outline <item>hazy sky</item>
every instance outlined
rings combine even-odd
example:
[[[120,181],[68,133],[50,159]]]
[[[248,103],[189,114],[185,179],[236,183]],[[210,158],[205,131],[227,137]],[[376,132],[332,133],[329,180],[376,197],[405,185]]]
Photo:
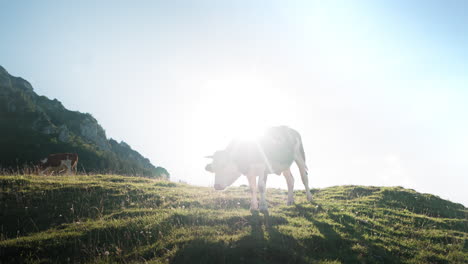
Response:
[[[174,179],[200,185],[213,184],[213,176],[203,171],[207,161],[202,157],[225,147],[233,136],[259,127],[282,124],[291,126],[302,134],[310,173],[310,184],[314,188],[346,184],[401,186],[435,194],[450,200],[468,205],[468,12],[468,1],[160,1],[0,1],[0,64],[13,75],[29,80],[38,94],[59,99],[68,109],[91,113],[105,129],[109,137],[125,141],[155,164],[166,167]],[[277,176],[270,176],[267,186],[286,188],[285,180]],[[296,177],[296,187],[302,187],[300,177]]]

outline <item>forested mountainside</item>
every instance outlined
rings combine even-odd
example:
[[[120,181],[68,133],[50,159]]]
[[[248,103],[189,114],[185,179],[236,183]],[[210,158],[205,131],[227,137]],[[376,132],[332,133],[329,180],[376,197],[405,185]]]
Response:
[[[73,152],[79,155],[78,171],[86,172],[115,173],[127,175],[139,175],[157,177],[170,174],[162,167],[156,167],[147,159],[124,142],[119,142],[107,138],[105,131],[91,114],[67,110],[57,98],[52,100],[44,96],[40,96],[35,93],[30,83],[24,79],[10,75],[4,68],[0,66],[0,168],[10,170],[20,170],[25,167],[32,165],[49,154],[60,152]]]

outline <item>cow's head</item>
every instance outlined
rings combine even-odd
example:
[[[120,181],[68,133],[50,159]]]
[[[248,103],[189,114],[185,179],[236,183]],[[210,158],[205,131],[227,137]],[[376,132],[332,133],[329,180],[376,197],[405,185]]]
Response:
[[[222,190],[234,183],[241,175],[240,171],[239,171],[237,166],[226,151],[217,151],[214,155],[209,157],[213,159],[213,163],[207,164],[205,168],[206,170],[215,174],[215,183],[214,188],[217,190]]]
[[[45,158],[39,161],[43,164],[45,164],[47,162],[48,158]]]

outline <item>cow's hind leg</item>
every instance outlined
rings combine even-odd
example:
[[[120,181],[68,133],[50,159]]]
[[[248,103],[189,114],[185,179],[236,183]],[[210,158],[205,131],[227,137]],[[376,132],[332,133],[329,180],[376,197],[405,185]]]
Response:
[[[304,185],[307,198],[308,202],[312,200],[312,195],[311,195],[309,186],[307,169],[306,168],[305,161],[301,158],[297,158],[295,161],[299,169],[301,176],[302,181]]]
[[[261,212],[267,212],[268,210],[268,206],[266,200],[266,188],[267,174],[264,174],[260,176],[258,182],[258,189],[260,193],[260,204],[259,208]]]
[[[72,165],[71,160],[67,159],[68,160],[61,161],[61,166],[59,167],[63,168],[63,169],[67,175],[70,175],[72,172]]]
[[[285,178],[287,183],[288,189],[288,196],[287,205],[293,205],[294,203],[294,195],[293,191],[294,187],[294,179],[291,172],[289,168],[287,170],[283,171],[283,175]]]

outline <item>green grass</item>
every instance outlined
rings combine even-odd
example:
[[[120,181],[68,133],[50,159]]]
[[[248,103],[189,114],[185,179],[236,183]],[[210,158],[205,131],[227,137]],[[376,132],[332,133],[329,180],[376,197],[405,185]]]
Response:
[[[219,192],[206,188],[142,178],[111,175],[45,177],[41,176],[14,176],[0,176],[0,263],[224,263],[468,263],[467,224],[467,209],[462,205],[443,200],[436,196],[398,187],[339,186],[313,190],[314,202],[307,202],[303,191],[296,192],[296,205],[285,206],[287,194],[284,190],[268,189],[268,199],[270,211],[268,216],[249,211],[249,191],[247,187],[238,187]]]

